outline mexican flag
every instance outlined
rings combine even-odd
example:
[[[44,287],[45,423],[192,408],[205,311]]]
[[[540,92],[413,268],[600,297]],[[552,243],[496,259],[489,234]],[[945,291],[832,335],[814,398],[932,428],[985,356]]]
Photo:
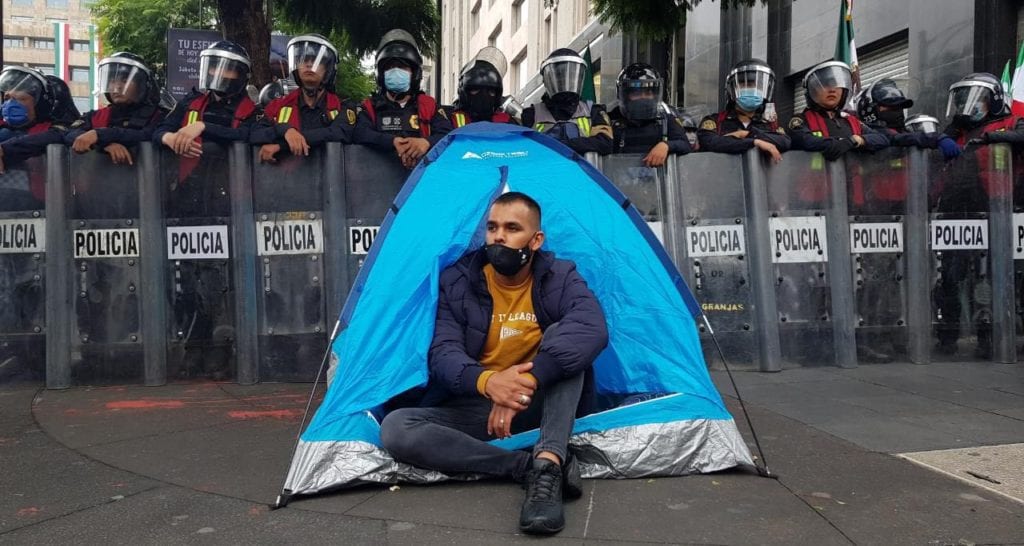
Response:
[[[845,63],[850,67],[853,78],[853,88],[849,95],[851,102],[860,89],[860,76],[852,19],[852,8],[853,0],[840,0],[840,15],[834,59]]]
[[[54,31],[54,49],[55,55],[54,70],[54,74],[66,82],[70,80],[70,74],[68,58],[70,47],[70,35],[68,23],[53,23]]]
[[[596,93],[594,81],[594,76],[589,45],[584,51],[583,56],[586,66],[586,73],[581,94],[581,101],[587,101],[596,102]]]
[[[89,72],[89,87],[91,107],[93,110],[100,108],[99,97],[100,94],[96,92],[96,85],[97,65],[101,55],[100,38],[98,30],[95,25],[89,25],[89,57],[90,61]]]
[[[1012,103],[1011,105],[1012,113],[1017,116],[1024,116],[1024,43],[1022,43],[1016,61],[1016,65],[1010,85],[1005,90],[1008,98],[1012,96]]]

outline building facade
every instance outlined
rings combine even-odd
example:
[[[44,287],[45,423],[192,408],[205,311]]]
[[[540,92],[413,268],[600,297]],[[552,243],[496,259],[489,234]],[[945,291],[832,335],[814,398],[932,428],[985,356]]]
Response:
[[[93,0],[3,0],[3,66],[16,65],[33,67],[47,74],[58,74],[68,83],[73,97],[80,111],[84,112],[94,108],[93,84],[92,80],[96,56],[95,28],[92,24],[90,9]],[[68,35],[66,41],[61,34],[65,29]]]

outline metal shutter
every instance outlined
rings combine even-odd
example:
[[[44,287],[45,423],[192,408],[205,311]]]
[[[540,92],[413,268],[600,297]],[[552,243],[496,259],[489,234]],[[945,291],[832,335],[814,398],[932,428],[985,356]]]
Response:
[[[907,38],[862,55],[859,60],[861,83],[865,86],[881,78],[907,79],[909,75],[909,46]],[[802,112],[806,106],[806,102],[801,80],[796,83],[793,100],[795,113]]]

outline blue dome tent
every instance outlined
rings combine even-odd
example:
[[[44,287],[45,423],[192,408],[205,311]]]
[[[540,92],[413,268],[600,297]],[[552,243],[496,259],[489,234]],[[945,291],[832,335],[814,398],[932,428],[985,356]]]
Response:
[[[570,442],[586,478],[628,478],[710,472],[738,466],[753,466],[751,455],[707,372],[695,325],[700,309],[674,265],[634,207],[602,174],[557,141],[524,127],[476,122],[454,132],[437,144],[410,176],[385,219],[371,251],[354,284],[339,320],[339,331],[331,347],[329,385],[325,398],[298,442],[284,486],[284,498],[363,483],[430,482],[466,476],[448,476],[396,462],[379,444],[379,407],[398,394],[427,383],[427,354],[433,331],[440,273],[468,250],[481,246],[488,205],[503,191],[522,191],[537,200],[543,209],[544,248],[574,262],[601,303],[608,321],[609,344],[594,364],[597,392],[604,400],[641,399],[577,419]],[[528,431],[493,443],[509,449],[529,448],[537,440],[537,431]]]

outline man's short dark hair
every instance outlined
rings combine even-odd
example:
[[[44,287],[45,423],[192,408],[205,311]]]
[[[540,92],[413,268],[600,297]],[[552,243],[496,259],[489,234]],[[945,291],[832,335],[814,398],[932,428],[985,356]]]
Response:
[[[533,198],[524,193],[512,191],[500,195],[492,204],[492,206],[497,204],[506,205],[516,202],[523,203],[530,211],[536,215],[537,224],[538,228],[541,224],[541,207]]]

